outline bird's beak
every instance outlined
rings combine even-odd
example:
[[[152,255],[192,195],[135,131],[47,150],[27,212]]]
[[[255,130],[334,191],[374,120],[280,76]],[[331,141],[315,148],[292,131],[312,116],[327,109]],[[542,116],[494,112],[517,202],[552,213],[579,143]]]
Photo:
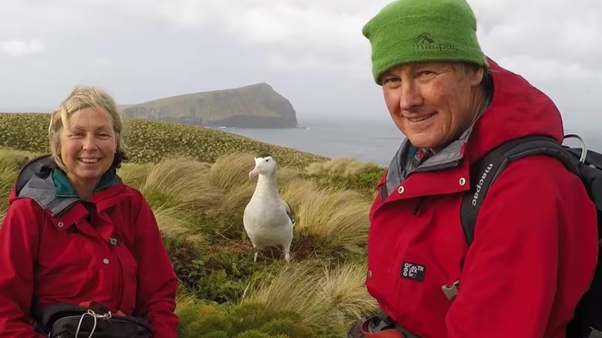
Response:
[[[250,179],[257,176],[258,174],[257,168],[253,169],[253,170],[249,172],[249,179]]]

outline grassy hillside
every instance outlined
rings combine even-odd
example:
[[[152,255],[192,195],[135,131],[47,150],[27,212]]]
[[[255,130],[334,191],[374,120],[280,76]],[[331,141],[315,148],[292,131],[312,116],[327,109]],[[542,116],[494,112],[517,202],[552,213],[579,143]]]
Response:
[[[252,153],[270,153],[281,158],[282,165],[297,167],[304,167],[310,163],[324,161],[324,157],[267,144],[249,139],[245,137],[213,129],[154,121],[133,119],[127,119],[127,125],[128,131],[126,136],[131,162],[156,162],[170,156],[188,156],[200,161],[209,162],[214,162],[219,156],[243,150]],[[20,114],[0,113],[0,146],[36,152],[45,152],[48,148],[47,130],[50,116],[46,114]]]
[[[377,310],[376,302],[365,292],[364,281],[366,273],[365,250],[369,210],[374,194],[374,184],[383,170],[376,165],[347,159],[327,159],[289,149],[271,146],[218,131],[152,122],[128,121],[132,132],[129,136],[131,160],[118,171],[122,179],[142,192],[153,208],[175,269],[180,280],[177,311],[181,319],[180,337],[249,338],[343,337],[349,325],[362,316]],[[281,194],[292,206],[297,224],[291,250],[292,262],[286,265],[281,248],[266,248],[260,255],[257,263],[253,263],[253,251],[242,226],[242,213],[253,192],[255,181],[247,178],[257,151],[271,151],[279,162],[278,183]],[[45,151],[47,115],[0,115],[0,145],[21,149],[0,148],[0,218],[6,209],[6,197],[19,167],[29,158]]]

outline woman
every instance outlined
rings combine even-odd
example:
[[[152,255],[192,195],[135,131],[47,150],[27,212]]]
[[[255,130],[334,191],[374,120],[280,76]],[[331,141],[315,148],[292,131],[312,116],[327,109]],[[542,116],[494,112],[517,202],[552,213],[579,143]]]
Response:
[[[366,289],[378,302],[383,312],[381,320],[374,318],[363,325],[364,334],[375,337],[396,336],[431,338],[514,337],[565,337],[567,324],[573,317],[577,303],[590,285],[597,262],[597,234],[596,209],[579,178],[554,157],[533,155],[508,163],[482,201],[470,247],[464,233],[460,215],[463,198],[484,176],[471,176],[472,167],[488,153],[506,142],[531,135],[544,135],[558,144],[563,142],[562,118],[551,99],[521,77],[503,68],[484,55],[477,42],[475,16],[465,0],[399,0],[388,5],[364,26],[363,34],[371,43],[373,80],[382,87],[385,104],[393,122],[407,138],[398,151],[380,182],[378,193],[370,212]],[[350,334],[358,336],[357,326]],[[479,199],[477,188],[473,202]]]
[[[164,338],[177,337],[177,318],[174,313],[177,279],[167,254],[153,213],[147,202],[139,192],[123,183],[115,172],[125,158],[122,119],[112,98],[105,93],[94,88],[78,88],[51,114],[49,130],[51,155],[35,159],[25,165],[11,191],[9,208],[0,230],[0,328],[3,336],[18,337],[44,337],[35,333],[35,326],[44,326],[44,309],[55,304],[74,304],[86,309],[92,304],[102,304],[114,317],[138,315],[150,324],[154,336]]]

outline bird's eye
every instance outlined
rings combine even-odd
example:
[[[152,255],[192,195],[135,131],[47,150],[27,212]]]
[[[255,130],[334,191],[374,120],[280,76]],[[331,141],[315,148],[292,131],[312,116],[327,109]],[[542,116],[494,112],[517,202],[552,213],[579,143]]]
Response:
[[[265,159],[265,162],[269,162],[269,159]]]

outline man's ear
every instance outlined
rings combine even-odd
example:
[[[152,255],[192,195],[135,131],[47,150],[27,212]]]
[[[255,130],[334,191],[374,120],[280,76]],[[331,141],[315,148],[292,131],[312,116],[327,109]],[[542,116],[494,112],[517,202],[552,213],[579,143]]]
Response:
[[[477,68],[473,68],[469,71],[468,75],[468,79],[471,85],[474,86],[478,85],[483,81],[484,75],[484,70],[481,66]]]

